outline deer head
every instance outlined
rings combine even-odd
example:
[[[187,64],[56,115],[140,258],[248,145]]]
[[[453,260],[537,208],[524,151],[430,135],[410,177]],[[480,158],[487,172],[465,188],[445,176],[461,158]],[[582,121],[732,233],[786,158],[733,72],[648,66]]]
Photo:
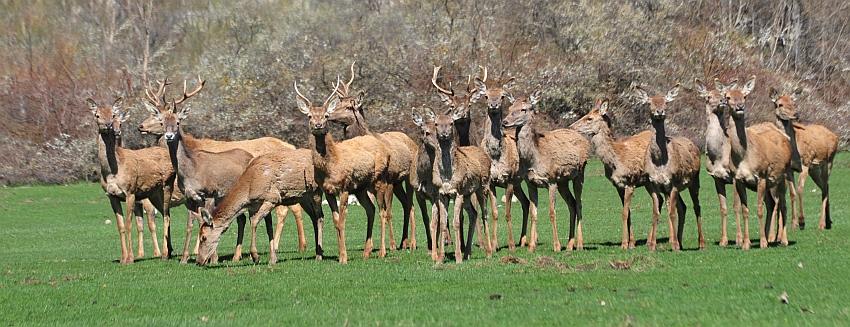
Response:
[[[706,104],[706,114],[711,114],[722,115],[724,110],[727,106],[727,102],[724,94],[726,91],[726,87],[715,78],[715,89],[709,91],[703,83],[699,79],[695,79],[695,84],[698,94],[698,96],[704,100]]]
[[[313,106],[309,99],[300,93],[297,87],[297,81],[294,85],[296,94],[296,102],[300,111],[304,114],[308,116],[310,129],[312,134],[318,136],[322,136],[328,133],[327,125],[330,115],[333,114],[340,102],[340,99],[337,92],[340,84],[339,77],[334,90],[321,106]]]
[[[171,84],[166,78],[161,82],[157,81],[159,88],[155,92],[149,87],[145,90],[148,100],[143,103],[151,114],[138,126],[139,132],[144,135],[149,134],[160,136],[165,134],[162,122],[156,118],[157,115],[148,107],[156,108],[161,114],[171,110],[169,102],[165,100],[164,92],[166,87]],[[171,101],[176,105],[181,103],[200,92],[205,84],[205,80],[198,76],[199,86],[193,91],[187,94],[187,84],[185,80],[182,94],[180,99]]]
[[[538,112],[533,106],[541,99],[543,94],[541,85],[539,84],[531,91],[529,96],[519,99],[510,106],[508,110],[509,112],[507,116],[502,122],[502,126],[506,128],[510,128],[523,126],[532,121],[534,116]]]
[[[165,106],[160,106],[150,101],[144,102],[145,108],[149,111],[150,115],[160,126],[161,131],[167,142],[174,141],[179,133],[179,126],[181,121],[187,117],[190,111],[190,106],[186,106],[178,112],[177,105],[200,92],[205,84],[205,80],[203,80],[198,76],[199,84],[195,90],[187,94],[186,82],[184,80],[184,86],[181,98],[170,102],[165,102]],[[143,126],[139,126],[141,131]]]
[[[796,121],[799,117],[799,113],[797,112],[795,103],[802,94],[803,90],[802,88],[798,88],[789,95],[779,95],[778,91],[771,86],[769,94],[774,105],[776,117],[783,121]]]
[[[442,66],[435,66],[431,82],[437,89],[442,102],[450,108],[445,112],[448,113],[459,110],[463,114],[461,120],[469,119],[469,110],[471,105],[479,100],[481,96],[480,90],[477,88],[470,88],[472,84],[471,76],[468,77],[467,88],[467,93],[464,95],[457,95],[449,82],[449,90],[440,87],[437,83],[437,75]],[[483,72],[483,80],[486,81],[487,77],[487,71],[486,67],[480,66],[479,67]]]
[[[459,144],[458,135],[455,126],[455,121],[463,118],[463,110],[459,108],[447,114],[436,115],[434,122],[435,122],[435,132],[437,140],[441,143],[448,142],[453,142],[453,144]]]
[[[482,79],[475,77],[475,83],[480,95],[485,97],[487,100],[488,113],[493,114],[497,114],[502,112],[504,98],[506,98],[513,103],[514,99],[509,90],[514,82],[514,78],[512,77],[499,88],[488,88],[485,82],[486,78]]]
[[[742,118],[744,114],[745,104],[747,95],[753,90],[756,77],[752,76],[744,85],[743,88],[738,88],[737,81],[735,80],[726,87],[725,97],[731,110],[731,115],[735,118]]]
[[[666,116],[666,111],[667,103],[674,101],[674,100],[678,93],[680,86],[678,82],[673,88],[671,88],[665,96],[658,96],[650,97],[645,89],[639,86],[635,86],[635,94],[638,101],[643,104],[649,104],[651,116],[653,120],[664,120]]]
[[[421,114],[415,107],[412,110],[413,122],[420,128],[423,144],[432,150],[437,148],[436,129],[435,120],[436,116],[433,110],[428,107],[424,107]]]
[[[594,109],[568,127],[584,135],[591,136],[591,137],[597,134],[604,129],[610,128],[609,105],[609,100],[600,98],[596,100]]]
[[[340,87],[336,91],[339,97],[339,103],[336,108],[327,120],[348,126],[357,124],[358,120],[363,120],[363,112],[362,105],[365,94],[362,91],[352,97],[349,93],[349,89],[355,77],[354,70],[354,62],[352,62],[351,69],[351,79],[346,83],[341,83]]]
[[[196,262],[197,266],[202,266],[206,264],[216,251],[218,245],[222,234],[228,229],[223,227],[216,228],[213,222],[212,215],[204,208],[200,208],[198,213],[189,210],[190,219],[197,219],[201,221],[201,226],[199,232],[199,239],[198,256]]]
[[[115,132],[116,137],[120,137],[120,123],[126,121],[129,116],[129,110],[121,114],[120,109],[123,103],[123,97],[118,97],[113,103],[112,107],[99,107],[97,103],[90,98],[86,98],[86,103],[94,116],[98,129],[101,134],[105,134],[111,132]]]

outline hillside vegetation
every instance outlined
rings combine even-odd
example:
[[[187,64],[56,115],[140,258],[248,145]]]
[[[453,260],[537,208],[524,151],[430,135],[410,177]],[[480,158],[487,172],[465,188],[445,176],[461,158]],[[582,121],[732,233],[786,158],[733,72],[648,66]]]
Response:
[[[823,124],[840,136],[842,149],[850,138],[847,122],[850,69],[850,2],[839,0],[810,1],[798,0],[611,0],[536,0],[514,1],[479,0],[205,1],[143,1],[113,0],[20,1],[0,0],[0,184],[60,183],[96,179],[93,119],[83,101],[89,96],[105,106],[122,94],[135,112],[124,130],[129,147],[146,147],[154,142],[131,129],[147,115],[143,109],[144,87],[168,76],[173,83],[169,93],[177,96],[184,78],[191,82],[200,73],[208,85],[191,103],[194,113],[186,129],[196,136],[228,140],[273,136],[300,146],[306,146],[306,120],[295,108],[293,82],[309,97],[322,100],[329,94],[338,75],[349,76],[348,66],[356,59],[354,92],[364,91],[370,129],[377,131],[396,130],[413,131],[408,113],[411,105],[440,105],[430,82],[433,65],[441,66],[441,85],[451,84],[460,92],[466,88],[468,74],[479,74],[478,65],[488,66],[490,80],[504,80],[516,76],[515,93],[523,95],[539,82],[546,92],[539,108],[550,118],[548,125],[562,127],[589,110],[596,97],[611,97],[617,134],[628,134],[649,127],[630,93],[635,84],[657,92],[683,82],[684,90],[671,109],[670,134],[687,136],[702,146],[705,116],[693,90],[693,79],[731,81],[757,75],[756,88],[748,102],[754,107],[748,121],[754,123],[773,120],[767,89],[774,87],[785,93],[803,85],[807,97],[800,102],[802,122]],[[483,121],[483,109],[474,111]]]

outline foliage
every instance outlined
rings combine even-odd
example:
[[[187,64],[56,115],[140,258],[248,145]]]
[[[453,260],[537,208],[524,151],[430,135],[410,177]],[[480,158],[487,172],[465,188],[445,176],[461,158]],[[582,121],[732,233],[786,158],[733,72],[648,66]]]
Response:
[[[751,123],[773,120],[766,90],[772,86],[786,92],[803,85],[809,96],[801,102],[803,122],[823,124],[840,135],[843,149],[850,138],[847,116],[848,71],[850,4],[845,1],[807,2],[799,0],[717,1],[628,0],[598,1],[511,0],[375,0],[187,1],[72,0],[24,2],[0,1],[0,117],[0,147],[5,155],[0,161],[0,184],[51,183],[94,178],[93,155],[78,155],[94,147],[63,152],[44,145],[65,138],[86,146],[94,137],[93,124],[82,101],[88,96],[104,104],[123,94],[135,112],[130,122],[139,122],[146,114],[140,105],[146,85],[167,76],[174,82],[168,96],[176,96],[181,81],[200,74],[209,81],[203,92],[189,103],[197,109],[187,130],[197,136],[228,140],[275,136],[300,146],[306,145],[306,123],[293,104],[293,82],[297,81],[306,95],[318,102],[329,94],[338,75],[348,76],[348,66],[356,59],[354,92],[365,91],[368,122],[373,131],[412,130],[407,113],[412,105],[440,106],[429,82],[433,65],[443,66],[441,82],[462,91],[470,74],[478,74],[478,65],[486,65],[494,82],[516,77],[515,93],[522,95],[538,83],[544,85],[545,97],[539,108],[552,117],[553,127],[562,127],[591,108],[596,97],[611,97],[618,134],[632,134],[647,127],[645,116],[630,96],[633,85],[641,85],[660,93],[678,82],[685,85],[675,107],[698,114],[682,115],[667,125],[677,134],[687,136],[702,144],[704,120],[701,107],[692,90],[692,79],[731,81],[757,75]],[[128,147],[148,146],[153,142],[134,133],[124,133]],[[61,170],[39,163],[38,151],[65,164]]]

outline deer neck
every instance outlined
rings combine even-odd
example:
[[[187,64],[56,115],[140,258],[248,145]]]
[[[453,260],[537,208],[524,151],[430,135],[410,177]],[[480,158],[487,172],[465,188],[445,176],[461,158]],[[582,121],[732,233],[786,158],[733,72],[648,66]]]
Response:
[[[419,146],[416,165],[417,169],[417,178],[419,179],[419,183],[431,181],[432,180],[434,164],[436,159],[437,155],[436,149],[431,148],[427,146],[424,143]],[[415,185],[418,189],[421,185]]]
[[[325,172],[329,171],[329,166],[333,164],[333,162],[336,158],[336,146],[331,133],[326,133],[320,137],[311,133],[310,135],[313,161],[315,168]]]
[[[455,155],[457,142],[454,140],[438,140],[439,146],[437,150],[439,153],[439,157],[435,159],[434,167],[437,174],[433,176],[435,184],[441,189],[441,193],[445,194],[451,190],[447,187],[451,180],[454,173],[455,165]]]
[[[725,127],[722,118],[722,113],[709,112],[707,119],[705,151],[708,159],[713,161],[723,156],[728,150],[728,138],[726,126]]]
[[[187,145],[185,138],[194,140],[191,136],[187,135],[183,132],[182,127],[178,127],[178,134],[177,132],[173,141],[168,143],[169,154],[173,168],[178,174],[178,176],[185,176],[193,173],[194,162],[195,160],[194,149]]]
[[[606,167],[610,167],[613,168],[619,166],[621,161],[614,148],[615,139],[614,139],[610,125],[603,128],[591,138],[591,143],[597,155]]]
[[[502,116],[501,112],[496,113],[488,112],[489,121],[490,123],[485,126],[484,139],[484,151],[490,155],[491,159],[500,157],[504,147],[503,143],[504,139],[501,128]]]
[[[798,171],[801,164],[801,159],[796,139],[796,132],[793,121],[789,120],[785,120],[777,119],[776,123],[779,128],[784,131],[787,136],[789,137],[792,151],[791,156],[791,162],[794,169]]]
[[[370,132],[366,126],[364,117],[358,113],[355,113],[355,124],[345,125],[343,129],[344,131],[344,135],[345,139],[350,139],[358,136],[362,136],[370,134]]]
[[[118,174],[118,166],[121,148],[117,141],[114,131],[111,131],[107,133],[98,133],[98,157],[101,164],[101,173],[102,177]]]
[[[537,148],[539,135],[538,136],[536,125],[534,118],[530,118],[528,123],[516,127],[516,143],[522,167],[522,171],[533,167],[535,161],[538,156]]]
[[[657,167],[665,164],[669,161],[668,154],[666,130],[665,129],[664,120],[652,119],[651,141],[647,149],[649,155],[652,161]]]
[[[472,142],[470,136],[471,120],[468,118],[455,122],[455,124],[457,133],[459,141],[459,146],[468,146],[472,145]]]
[[[736,118],[730,115],[729,120],[728,130],[731,152],[731,162],[736,168],[740,162],[744,160],[748,149],[747,144],[747,136],[746,129],[743,117],[739,118]]]

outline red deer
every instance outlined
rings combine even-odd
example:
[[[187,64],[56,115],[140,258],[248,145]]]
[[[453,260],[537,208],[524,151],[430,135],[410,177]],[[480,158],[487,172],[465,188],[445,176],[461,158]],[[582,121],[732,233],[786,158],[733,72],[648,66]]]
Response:
[[[619,139],[614,139],[611,124],[611,119],[609,115],[609,103],[607,99],[598,99],[594,109],[573,124],[569,127],[580,133],[591,137],[590,142],[605,167],[605,175],[617,189],[620,198],[623,205],[621,217],[623,222],[621,249],[635,248],[635,238],[632,228],[630,211],[629,207],[635,188],[644,186],[647,182],[647,177],[645,169],[645,160],[646,152],[652,136],[650,131],[644,131],[639,134]]]
[[[746,96],[754,89],[755,75],[740,88],[734,82],[726,88],[726,98],[731,111],[728,125],[731,150],[730,167],[734,174],[734,199],[733,206],[736,216],[741,215],[743,223],[743,249],[748,249],[752,246],[749,238],[748,221],[749,211],[747,205],[746,189],[757,190],[757,213],[760,223],[760,247],[765,248],[768,244],[766,233],[766,220],[764,216],[764,205],[767,204],[769,214],[778,209],[780,226],[778,238],[783,246],[788,244],[785,227],[786,213],[785,195],[786,181],[790,172],[791,146],[789,138],[773,124],[765,123],[745,128],[745,108]]]
[[[431,109],[426,107],[422,109],[422,113],[415,108],[412,109],[412,115],[414,123],[420,128],[421,136],[422,140],[416,153],[417,155],[412,165],[410,174],[411,184],[416,193],[417,202],[421,211],[426,230],[427,247],[430,255],[435,251],[434,243],[431,237],[430,228],[431,223],[426,206],[426,200],[431,201],[432,215],[437,220],[440,216],[438,212],[439,187],[434,182],[434,167],[438,153],[437,152],[438,146],[436,138],[436,132],[434,123],[436,116]]]
[[[122,253],[120,263],[125,264],[134,262],[131,240],[129,220],[133,215],[133,207],[136,200],[149,199],[156,208],[163,213],[165,220],[170,219],[170,205],[172,189],[176,176],[167,157],[166,149],[159,148],[151,148],[136,150],[125,149],[117,144],[114,122],[117,116],[119,121],[125,120],[127,116],[122,116],[119,111],[124,99],[120,97],[114,102],[112,107],[99,107],[96,102],[91,99],[86,100],[88,106],[95,118],[99,132],[98,143],[98,157],[101,165],[100,174],[103,188],[109,198],[117,223],[121,243]],[[121,205],[122,201],[127,203],[126,220],[122,213],[123,209]]]
[[[510,106],[508,115],[503,121],[503,127],[517,129],[516,144],[519,154],[520,163],[519,174],[525,179],[531,201],[531,239],[529,243],[528,251],[533,252],[537,243],[537,231],[538,187],[548,188],[549,198],[549,216],[552,226],[554,240],[553,245],[556,252],[562,251],[557,231],[555,205],[557,192],[568,205],[570,216],[570,231],[567,250],[583,250],[583,238],[581,230],[582,209],[581,200],[584,178],[584,171],[590,152],[590,146],[587,140],[574,130],[560,129],[543,132],[538,131],[535,117],[538,113],[534,105],[542,98],[542,90],[539,83],[527,97],[516,100],[510,99],[514,103]],[[569,189],[570,181],[575,195]]]
[[[373,249],[372,235],[375,207],[368,194],[374,194],[379,207],[382,231],[385,229],[386,217],[392,195],[392,186],[387,180],[390,152],[384,143],[369,135],[356,137],[336,143],[328,130],[328,120],[339,104],[340,100],[337,93],[338,81],[335,89],[320,106],[313,106],[311,102],[299,92],[295,83],[296,100],[299,110],[309,118],[310,138],[315,180],[320,189],[326,194],[332,213],[339,243],[339,262],[343,264],[347,263],[347,254],[345,242],[345,224],[348,194],[353,192],[366,211],[367,219],[367,235],[363,256],[364,260],[369,257]],[[379,257],[384,257],[386,253],[384,232],[382,232]],[[344,200],[338,202],[338,198]]]
[[[701,161],[701,153],[694,143],[685,137],[673,136],[669,138],[666,134],[665,125],[667,104],[673,101],[678,93],[680,85],[676,84],[665,96],[649,96],[647,91],[639,86],[635,89],[638,101],[649,105],[652,126],[650,142],[645,155],[645,168],[648,180],[646,186],[649,191],[653,201],[653,222],[648,242],[650,251],[654,251],[656,247],[656,232],[661,207],[666,198],[668,211],[669,227],[669,240],[673,251],[681,250],[686,207],[680,194],[683,190],[688,189],[693,204],[696,217],[699,239],[699,249],[705,249],[705,240],[702,230],[701,208],[699,202],[699,173]],[[678,224],[674,224],[674,220],[678,215]]]

